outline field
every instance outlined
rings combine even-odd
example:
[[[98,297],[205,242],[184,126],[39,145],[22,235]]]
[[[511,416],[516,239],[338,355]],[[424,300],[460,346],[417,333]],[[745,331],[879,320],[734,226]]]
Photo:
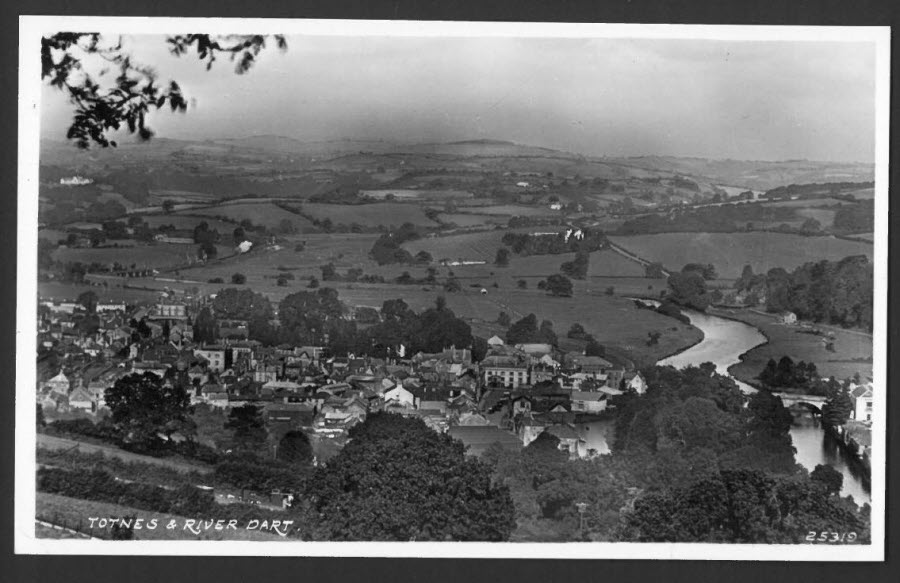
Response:
[[[488,206],[478,207],[478,213],[490,215],[517,216],[552,216],[561,214],[560,211],[556,211],[552,210],[547,207],[541,207],[518,205],[494,205]]]
[[[455,224],[461,227],[465,227],[480,226],[494,224],[506,224],[507,218],[502,216],[464,213],[440,213],[437,218],[442,222]]]
[[[497,250],[503,246],[501,240],[506,231],[498,230],[485,231],[438,237],[425,238],[409,242],[403,245],[410,253],[415,254],[423,250],[431,254],[436,261],[443,259],[472,261],[479,260],[494,262]]]
[[[772,207],[805,208],[827,206],[832,206],[844,202],[837,199],[831,198],[815,198],[813,199],[808,199],[786,200],[774,202],[769,202],[763,203],[763,206]],[[849,204],[845,202],[842,204]]]
[[[770,358],[777,361],[784,356],[789,356],[796,362],[801,360],[815,363],[818,371],[824,377],[833,376],[841,380],[852,377],[858,371],[862,377],[872,376],[872,336],[861,332],[823,325],[813,324],[808,328],[780,324],[775,316],[752,310],[739,310],[734,312],[722,312],[725,316],[738,319],[759,328],[768,339],[768,343],[749,351],[742,362],[730,368],[730,372],[737,378],[746,382],[753,382]],[[816,328],[825,334],[834,333],[835,352],[826,351],[823,339],[826,336],[802,332]]]
[[[197,209],[180,213],[178,214],[206,217],[224,217],[231,221],[238,222],[244,219],[249,219],[255,225],[261,225],[271,230],[279,230],[282,220],[289,220],[300,231],[309,230],[312,226],[306,218],[286,210],[270,202],[253,202],[244,204],[223,204],[201,209]]]
[[[76,262],[89,263],[96,262],[106,265],[110,265],[116,262],[128,266],[134,264],[139,268],[149,268],[164,269],[186,264],[196,257],[196,249],[191,245],[155,243],[135,246],[84,248],[58,248],[53,253],[53,259],[64,262]],[[218,245],[219,256],[229,255],[232,251],[231,247]]]
[[[838,260],[850,255],[865,255],[872,259],[873,251],[872,245],[829,237],[806,237],[788,234],[764,232],[744,233],[668,233],[651,235],[621,236],[609,237],[613,242],[647,260],[658,261],[670,269],[679,269],[688,262],[712,263],[721,278],[739,278],[744,265],[750,264],[756,273],[765,272],[774,267],[780,267],[791,270],[807,262],[825,259]]]
[[[540,320],[552,320],[557,336],[564,337],[572,323],[579,323],[601,343],[630,352],[632,358],[639,363],[650,363],[698,342],[702,336],[699,330],[651,311],[637,309],[630,300],[616,296],[605,296],[599,291],[589,293],[585,282],[580,282],[573,298],[554,298],[534,289],[525,290],[511,289],[490,290],[486,296],[476,290],[465,288],[463,292],[444,294],[449,307],[461,316],[475,320],[472,324],[494,322],[501,311],[508,313],[514,320],[534,312]],[[412,307],[419,310],[433,305],[438,292],[426,292],[410,285],[408,290],[391,289],[386,286],[355,287],[340,290],[341,299],[351,304],[380,307],[385,300],[401,297]],[[654,330],[662,333],[657,346],[647,346],[647,333]]]
[[[222,235],[226,237],[230,237],[237,224],[207,217],[190,215],[188,212],[181,214],[162,214],[146,215],[141,217],[148,225],[151,229],[155,229],[162,225],[172,225],[179,230],[192,230],[203,221],[206,221],[210,229],[216,230]]]
[[[355,223],[368,227],[387,226],[394,226],[398,227],[402,224],[408,222],[418,226],[436,227],[436,223],[427,217],[419,206],[411,204],[395,203],[378,203],[358,205],[346,205],[311,203],[302,204],[302,212],[310,217],[321,220],[329,219],[334,223],[350,224]]]
[[[874,188],[869,188],[853,191],[847,193],[852,195],[859,200],[872,199],[875,197]]]
[[[833,227],[836,211],[832,210],[816,208],[803,208],[797,210],[797,214],[805,218],[812,218],[819,222],[823,228]]]
[[[36,518],[78,530],[90,531],[89,517],[135,517],[144,519],[145,524],[152,519],[157,519],[157,527],[153,529],[146,528],[134,530],[134,540],[222,540],[267,541],[285,540],[277,534],[245,529],[239,524],[236,530],[218,531],[214,530],[202,531],[196,535],[182,528],[187,517],[152,512],[116,504],[79,499],[42,492],[36,492]],[[179,528],[171,529],[164,528],[171,520],[175,520]],[[98,535],[101,531],[95,526]]]

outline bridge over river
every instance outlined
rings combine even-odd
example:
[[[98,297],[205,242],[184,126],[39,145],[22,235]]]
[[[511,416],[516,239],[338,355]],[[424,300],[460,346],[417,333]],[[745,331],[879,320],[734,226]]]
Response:
[[[826,397],[823,396],[777,392],[773,392],[772,394],[781,398],[785,407],[790,408],[794,406],[805,406],[814,410],[820,414],[822,407],[826,401]]]

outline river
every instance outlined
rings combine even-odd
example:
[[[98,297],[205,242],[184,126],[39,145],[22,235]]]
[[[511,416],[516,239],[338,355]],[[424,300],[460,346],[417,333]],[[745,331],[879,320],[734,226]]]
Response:
[[[753,387],[736,379],[729,374],[728,368],[740,361],[740,355],[767,341],[764,335],[756,328],[745,323],[689,310],[682,310],[693,325],[703,332],[704,338],[698,343],[682,352],[659,361],[659,365],[670,365],[678,368],[710,362],[715,364],[718,373],[732,378],[745,393],[749,394],[756,391]],[[797,416],[791,430],[791,436],[796,452],[796,461],[811,471],[819,464],[830,464],[844,476],[842,495],[852,495],[857,503],[871,503],[869,494],[856,470],[848,465],[843,452],[826,434],[817,420],[807,415]],[[609,420],[578,425],[579,436],[584,439],[586,449],[594,449],[599,453],[609,453],[607,434],[612,430]],[[651,300],[639,300],[657,306],[658,302]]]

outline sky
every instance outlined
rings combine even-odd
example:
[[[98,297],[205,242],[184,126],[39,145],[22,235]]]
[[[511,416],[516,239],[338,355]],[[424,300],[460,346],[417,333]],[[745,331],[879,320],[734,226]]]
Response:
[[[481,139],[497,139],[600,156],[665,155],[760,160],[874,161],[875,103],[875,44],[807,41],[735,41],[680,39],[443,38],[290,36],[285,53],[269,46],[248,73],[238,76],[226,58],[220,58],[209,72],[193,55],[170,56],[162,36],[138,35],[123,38],[135,61],[154,67],[162,81],[173,79],[179,82],[193,103],[186,114],[154,113],[149,122],[158,136],[183,139],[207,139],[273,134],[309,141],[349,138],[419,143]],[[63,140],[73,110],[61,92],[45,85],[42,94],[41,136]]]

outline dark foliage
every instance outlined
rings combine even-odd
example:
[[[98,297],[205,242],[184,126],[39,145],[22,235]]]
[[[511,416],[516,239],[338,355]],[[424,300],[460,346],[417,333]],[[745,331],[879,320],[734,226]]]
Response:
[[[312,537],[331,540],[364,540],[407,541],[411,540],[500,541],[507,540],[515,524],[513,503],[507,488],[492,484],[490,467],[475,459],[466,457],[461,443],[428,428],[421,420],[376,412],[350,431],[351,442],[325,466],[316,470],[306,491],[319,518]]]

